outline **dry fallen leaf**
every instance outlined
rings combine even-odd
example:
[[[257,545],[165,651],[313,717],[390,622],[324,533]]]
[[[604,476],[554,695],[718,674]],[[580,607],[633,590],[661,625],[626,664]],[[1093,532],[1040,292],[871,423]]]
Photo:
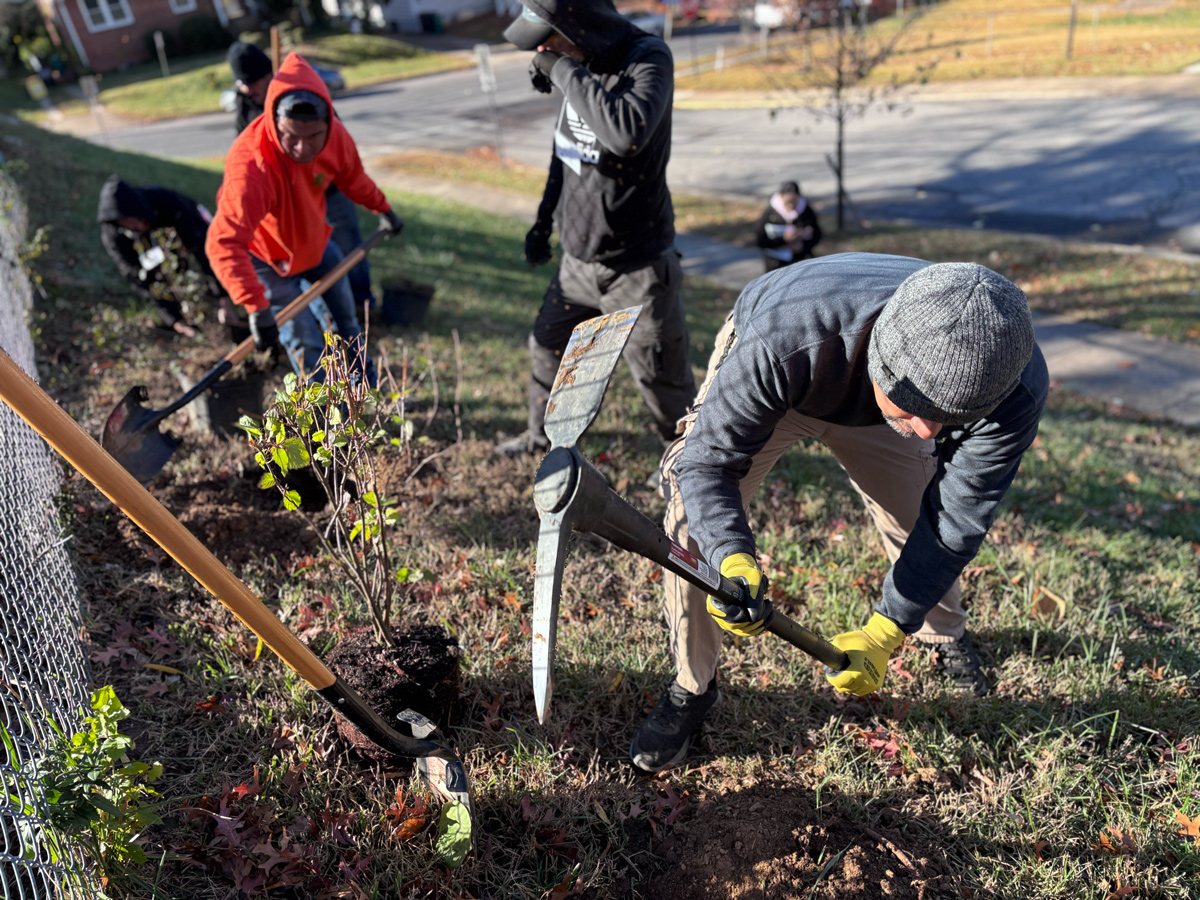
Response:
[[[1136,848],[1131,833],[1124,832],[1112,826],[1105,826],[1100,835],[1100,840],[1096,847],[1118,856],[1136,854]]]
[[[1183,830],[1176,832],[1179,836],[1191,837],[1200,839],[1200,816],[1193,818],[1189,818],[1181,811],[1177,809],[1175,821],[1183,826]]]

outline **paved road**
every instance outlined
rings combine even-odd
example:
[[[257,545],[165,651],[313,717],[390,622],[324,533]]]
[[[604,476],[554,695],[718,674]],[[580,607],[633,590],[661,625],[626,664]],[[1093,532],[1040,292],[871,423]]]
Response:
[[[1200,253],[1200,118],[1194,114],[1195,102],[1169,97],[993,97],[951,100],[916,96],[902,112],[874,111],[850,125],[847,135],[847,184],[857,216],[1015,230],[1116,242],[1158,244]],[[674,113],[675,140],[669,179],[675,191],[766,196],[781,180],[797,178],[817,198],[832,198],[836,185],[824,157],[833,148],[834,127],[804,110],[698,109],[683,101]],[[409,146],[459,151],[495,142],[490,98],[481,92],[474,69],[368,88],[337,99],[337,110],[366,154]],[[500,87],[497,97],[505,155],[539,167],[548,161],[557,99],[531,91],[526,76],[527,54],[494,53],[494,65]],[[215,115],[108,132],[114,146],[170,156],[189,157],[223,155],[233,137],[229,115]],[[734,35],[697,36],[700,54]],[[682,35],[673,42],[678,56],[691,39]],[[681,101],[686,97],[686,78],[677,85]]]

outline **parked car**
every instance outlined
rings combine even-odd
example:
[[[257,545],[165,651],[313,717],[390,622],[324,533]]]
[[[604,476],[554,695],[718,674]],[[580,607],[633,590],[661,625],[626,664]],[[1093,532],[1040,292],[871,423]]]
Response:
[[[660,38],[664,36],[666,23],[664,15],[657,13],[645,11],[634,11],[623,14],[625,18],[641,30]]]
[[[313,65],[314,69],[325,84],[332,96],[345,89],[345,81],[339,70]],[[235,112],[237,108],[237,89],[231,87],[221,93],[219,101],[220,108],[226,112]]]

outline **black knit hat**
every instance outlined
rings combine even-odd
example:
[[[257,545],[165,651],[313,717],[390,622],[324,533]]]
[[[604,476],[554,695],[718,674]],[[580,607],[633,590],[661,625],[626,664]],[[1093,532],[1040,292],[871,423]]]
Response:
[[[257,46],[248,42],[237,41],[231,45],[228,52],[227,59],[236,81],[242,84],[252,84],[271,74],[273,70],[271,62],[267,55]]]

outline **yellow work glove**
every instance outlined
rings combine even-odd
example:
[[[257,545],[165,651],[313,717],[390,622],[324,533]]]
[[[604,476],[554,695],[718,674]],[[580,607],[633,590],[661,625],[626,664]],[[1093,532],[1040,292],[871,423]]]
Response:
[[[707,602],[708,611],[723,629],[741,636],[752,636],[761,633],[766,626],[771,614],[771,605],[765,596],[767,581],[753,556],[746,553],[738,553],[728,557],[721,563],[720,571],[723,576],[742,585],[742,602],[731,603],[710,595]]]
[[[850,665],[847,670],[826,676],[830,683],[838,692],[864,696],[877,690],[882,686],[888,662],[893,652],[903,644],[906,635],[895,622],[876,612],[862,630],[836,635],[830,642],[849,655]]]

